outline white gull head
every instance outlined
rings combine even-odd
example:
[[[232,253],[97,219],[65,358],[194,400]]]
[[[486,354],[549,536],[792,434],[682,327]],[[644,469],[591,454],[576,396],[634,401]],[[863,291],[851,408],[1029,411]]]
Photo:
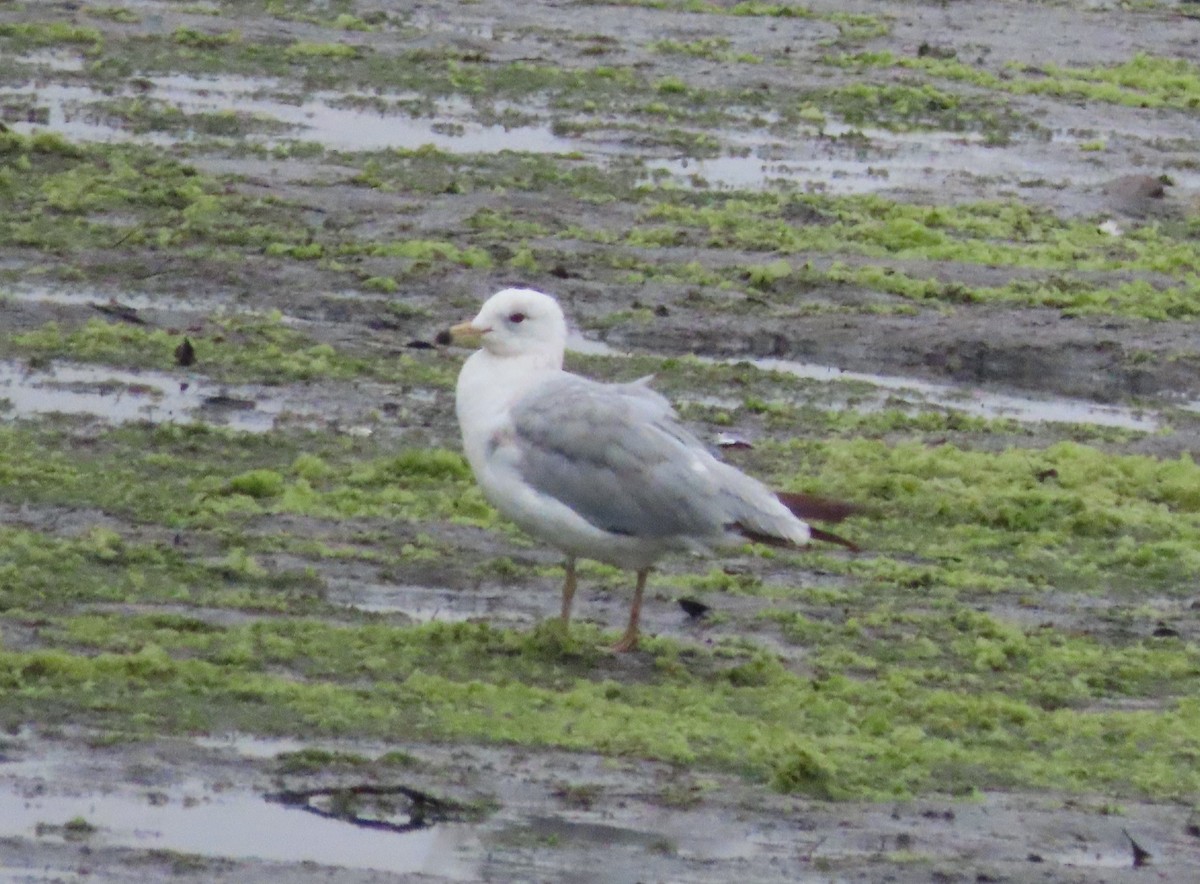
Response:
[[[567,337],[567,327],[563,312],[554,297],[532,289],[511,288],[500,291],[488,298],[469,325],[479,335],[483,349],[499,358],[537,354],[560,366]]]

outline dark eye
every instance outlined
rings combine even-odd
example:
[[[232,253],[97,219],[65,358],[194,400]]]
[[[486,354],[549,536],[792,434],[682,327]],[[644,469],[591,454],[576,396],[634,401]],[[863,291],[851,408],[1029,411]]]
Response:
[[[508,317],[509,321],[514,324],[518,324],[524,321],[526,318],[525,314],[520,312],[515,312]]]

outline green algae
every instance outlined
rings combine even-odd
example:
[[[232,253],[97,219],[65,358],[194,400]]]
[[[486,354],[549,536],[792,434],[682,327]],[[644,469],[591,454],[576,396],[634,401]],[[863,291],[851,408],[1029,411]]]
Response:
[[[269,726],[282,732],[387,736],[402,730],[411,739],[467,739],[587,749],[739,771],[780,788],[825,798],[894,797],[932,789],[954,792],[1017,786],[1109,790],[1128,795],[1180,796],[1198,785],[1179,761],[1196,751],[1197,705],[1180,698],[1159,713],[1040,708],[998,692],[924,688],[899,669],[869,679],[797,677],[764,656],[741,661],[714,680],[715,659],[658,640],[652,644],[663,678],[623,683],[578,675],[590,662],[546,653],[536,640],[481,625],[343,628],[303,621],[182,632],[134,617],[131,631],[115,618],[83,617],[64,623],[70,639],[101,651],[84,655],[63,650],[0,653],[0,679],[6,687],[5,713],[36,702],[51,715],[82,702],[89,718],[148,720],[162,712],[170,729]],[[479,654],[491,660],[485,680],[477,678]],[[295,672],[286,679],[267,671],[278,666]],[[121,651],[101,650],[114,641]]]
[[[924,206],[893,201],[877,196],[828,197],[815,195],[746,194],[692,196],[663,193],[665,198],[644,208],[641,220],[651,225],[666,225],[677,242],[697,240],[709,247],[727,247],[763,251],[840,253],[1069,270],[1102,270],[1125,268],[1194,273],[1200,270],[1200,253],[1193,242],[1147,226],[1127,241],[1117,242],[1088,222],[1060,220],[1047,212],[1016,202],[990,202],[956,206]],[[822,222],[800,225],[789,222],[788,214],[806,213]]]
[[[366,154],[360,157],[360,170],[352,180],[355,184],[390,191],[400,191],[419,194],[461,193],[517,190],[561,193],[592,202],[631,198],[641,173],[636,170],[618,165],[613,170],[603,169],[570,155],[527,154],[509,151],[492,156],[451,154],[428,145],[415,149]]]
[[[111,126],[120,122],[125,129],[134,133],[161,132],[181,133],[190,138],[201,136],[216,138],[240,139],[250,134],[278,134],[290,131],[293,127],[266,115],[242,112],[232,109],[211,112],[187,113],[168,101],[143,96],[134,98],[120,98],[92,102],[90,106],[98,113],[102,113]]]
[[[302,83],[305,90],[367,88],[418,94],[421,102],[452,95],[465,96],[486,115],[501,115],[495,104],[535,96],[544,97],[555,110],[590,112],[628,110],[630,98],[657,96],[656,82],[633,66],[598,66],[581,70],[559,65],[525,60],[497,64],[478,52],[447,47],[388,51],[363,44],[343,30],[331,35],[335,40],[251,40],[235,32],[215,34],[185,28],[168,37],[141,35],[95,50],[101,56],[92,67],[97,76],[125,77],[164,74],[236,74],[248,77],[275,78]],[[719,92],[708,92],[689,88],[670,97],[673,113],[680,118],[715,121],[729,118]]]
[[[0,222],[0,240],[62,256],[104,246],[137,255],[147,248],[184,247],[206,260],[233,261],[245,253],[317,263],[329,272],[348,274],[364,289],[396,292],[402,279],[434,273],[449,265],[484,270],[500,260],[517,269],[555,267],[556,251],[545,243],[580,241],[660,249],[684,245],[873,260],[880,263],[850,268],[836,262],[824,271],[776,257],[759,265],[723,268],[640,259],[614,248],[588,260],[620,270],[628,283],[644,278],[801,295],[813,285],[850,283],[915,301],[1049,306],[1074,314],[1114,314],[1156,319],[1187,319],[1196,315],[1200,258],[1194,238],[1175,226],[1146,225],[1116,240],[1085,221],[1066,221],[1014,201],[935,207],[905,204],[874,196],[839,197],[767,193],[700,194],[639,184],[636,170],[601,170],[569,158],[502,156],[498,159],[452,157],[431,149],[372,156],[364,160],[358,183],[383,189],[431,192],[505,188],[536,189],[584,204],[624,199],[641,205],[639,222],[619,232],[570,226],[549,237],[544,221],[488,210],[453,238],[381,241],[356,237],[355,227],[316,230],[303,220],[301,206],[249,196],[236,187],[236,180],[214,178],[145,149],[75,146],[52,138],[7,135],[1,148],[28,174],[7,177],[16,210]],[[1039,275],[998,286],[919,278],[882,261],[936,261],[1037,270]],[[1139,279],[1109,283],[1092,275],[1126,270],[1171,275],[1172,283]],[[397,271],[383,276],[364,263],[379,258],[403,261]],[[696,141],[688,150],[701,154],[712,149]],[[794,223],[799,215],[815,223]]]
[[[94,28],[52,21],[50,22],[8,22],[0,23],[0,40],[7,41],[16,49],[31,47],[57,46],[62,44],[82,46],[85,50],[97,51],[104,45],[104,38],[100,31]]]
[[[727,63],[731,62],[751,64],[758,64],[764,61],[761,57],[751,53],[731,51],[729,39],[720,37],[705,37],[687,41],[682,41],[671,39],[660,39],[650,44],[650,49],[655,52],[667,55],[683,55]]]
[[[0,719],[84,722],[129,731],[242,729],[254,733],[484,741],[570,748],[738,771],[782,790],[835,799],[1036,787],[1172,798],[1195,792],[1197,658],[1194,641],[1148,634],[1162,598],[1178,603],[1197,569],[1196,467],[1186,459],[1121,458],[1104,450],[1116,431],[1025,428],[935,411],[834,412],[757,371],[659,359],[612,366],[574,359],[602,374],[660,372],[661,387],[678,395],[733,384],[742,405],[686,411],[715,425],[749,419],[798,443],[760,443],[738,463],[783,485],[873,502],[873,513],[846,526],[869,553],[752,558],[749,573],[662,574],[656,585],[759,598],[771,604],[755,622],[809,652],[786,667],[746,639],[713,648],[649,639],[645,666],[608,667],[585,626],[572,644],[545,627],[526,633],[474,625],[412,627],[330,610],[319,568],[279,564],[271,554],[376,563],[400,584],[410,563],[448,558],[445,541],[421,541],[453,522],[508,532],[481,499],[456,451],[391,451],[379,443],[284,431],[256,439],[206,428],[125,428],[87,437],[41,425],[2,428],[0,498],[13,506],[95,507],[117,522],[72,539],[29,528],[0,533],[5,589],[0,610],[24,643],[0,655]],[[744,291],[799,310],[809,284],[856,285],[922,302],[962,305],[997,302],[1166,319],[1194,316],[1195,241],[1154,225],[1116,241],[1015,203],[932,209],[875,200],[680,193],[650,185],[632,164],[604,170],[570,156],[453,157],[433,150],[323,155],[352,168],[358,185],[409,194],[540,192],[582,218],[617,200],[643,212],[636,223],[587,230],[547,213],[495,213],[411,242],[309,224],[297,205],[245,196],[236,177],[207,175],[155,152],[77,146],[42,136],[8,141],[0,186],[17,208],[2,241],[63,257],[99,249],[195,250],[206,261],[261,255],[340,273],[363,259],[389,262],[350,270],[363,288],[396,292],[408,274],[537,266]],[[558,109],[601,113],[631,94],[647,123],[727,119],[714,105],[739,97],[620,67],[568,75],[548,64],[501,65],[441,51],[395,56],[318,37],[310,44],[194,32],[107,50],[102,72],[239,70],[329,84],[372,81],[403,90],[425,73],[430,91],[480,100],[544,93]],[[298,336],[278,317],[212,318],[198,341],[202,372],[235,381],[414,379],[448,391],[454,369],[412,359],[399,369]],[[854,123],[1003,131],[1006,124],[947,90],[908,85],[829,92],[814,113],[839,113]],[[167,368],[179,336],[97,323],[4,335],[6,353]],[[1045,269],[1047,274],[995,288],[925,278],[903,266],[805,268],[810,253],[894,262],[931,260]],[[1067,622],[1026,627],[973,607],[1000,600],[1029,613],[1061,610],[1064,597],[1113,603],[1084,633]],[[696,244],[760,253],[726,268],[634,258],[621,247],[655,250]],[[347,6],[269,3],[262,8],[282,18],[360,31]],[[486,556],[471,576],[519,587],[552,569]],[[1067,271],[1131,269],[1176,274],[1176,283],[1092,283]],[[809,13],[787,4],[691,5],[698,11],[782,17]],[[283,516],[308,518],[315,538],[251,534]],[[280,615],[233,627],[206,619],[204,607]],[[171,605],[172,614],[80,613],[87,604]],[[1115,82],[1113,86],[1184,103],[1188,90]],[[584,575],[610,589],[627,587],[627,574],[590,566]],[[860,16],[842,34],[862,40],[883,24]],[[578,243],[600,244],[614,255],[576,257]],[[697,45],[682,52],[720,60],[721,45]],[[352,766],[355,758],[310,758],[299,763]],[[1047,447],[1044,440],[1074,437],[1098,444]],[[664,131],[659,142],[710,150]]]
[[[800,108],[787,113],[787,118],[816,124],[821,131],[825,128],[826,114],[834,114],[849,126],[899,131],[928,130],[958,132],[982,132],[990,145],[1004,143],[1018,130],[1032,128],[1033,124],[1002,103],[992,100],[957,95],[928,84],[885,84],[855,83],[850,85],[809,91],[803,94]],[[855,133],[850,133],[842,138],[853,138]]]
[[[141,17],[131,10],[123,7],[92,6],[87,9],[87,15],[124,24],[135,24],[141,22]]]
[[[889,558],[827,562],[826,567],[876,582],[936,586],[943,592],[1077,592],[1131,598],[1147,592],[1176,595],[1187,585],[1186,574],[1200,564],[1194,550],[1200,547],[1200,518],[1195,497],[1196,467],[1188,457],[1170,460],[1103,454],[1091,447],[1063,442],[1041,451],[1015,449],[989,454],[949,446],[897,445],[861,440],[836,443],[797,443],[784,446],[786,460],[801,466],[798,478],[828,489],[837,477],[836,491],[853,499],[870,500],[878,512],[899,509],[887,522]],[[887,467],[879,470],[867,464],[878,456]],[[862,540],[869,549],[876,541],[873,531]],[[918,562],[905,564],[902,549]]]
[[[711,285],[726,285],[801,295],[823,283],[851,283],[917,301],[1056,307],[1072,314],[1126,315],[1158,320],[1195,318],[1200,300],[1200,253],[1193,238],[1164,227],[1149,224],[1117,242],[1086,221],[1066,221],[1014,201],[930,207],[891,201],[877,196],[836,197],[746,193],[693,195],[662,190],[645,194],[654,200],[643,207],[640,224],[623,235],[628,244],[642,249],[686,246],[873,260],[850,267],[838,260],[820,271],[807,261],[774,258],[761,263],[722,268],[701,268],[609,257],[614,264],[651,269],[655,276]],[[890,260],[953,262],[962,266],[1003,266],[1040,271],[1039,276],[1020,278],[1001,286],[983,286],[942,279],[920,279],[883,262]],[[1169,275],[1175,284],[1140,279],[1105,285],[1095,274],[1132,269]],[[799,213],[816,221],[799,225],[790,219]],[[607,238],[606,232],[595,233],[597,242]]]
[[[385,517],[399,521],[441,518],[488,526],[495,524],[495,515],[484,503],[460,454],[436,448],[409,449],[396,453],[364,452],[362,443],[309,433],[252,435],[194,425],[126,426],[107,431],[90,446],[79,445],[66,434],[0,426],[0,499],[35,501],[43,505],[96,507],[139,522],[150,521],[173,529],[210,527],[273,513],[290,513],[325,518]]]
[[[301,612],[320,609],[319,582],[306,570],[269,572],[246,568],[230,569],[228,561],[197,562],[167,543],[148,544],[127,541],[108,529],[96,529],[76,539],[52,538],[35,531],[7,528],[0,531],[0,548],[4,562],[0,567],[0,610],[16,622],[69,610],[81,604],[144,604],[201,606],[208,605],[240,610]]]
[[[358,265],[368,258],[396,258],[405,260],[407,274],[428,272],[447,264],[481,268],[491,265],[490,255],[479,247],[425,239],[383,242],[350,240],[334,232],[320,239],[303,217],[303,207],[239,191],[235,179],[211,177],[156,151],[138,147],[73,145],[53,136],[22,136],[8,132],[0,136],[0,155],[7,155],[22,174],[0,175],[0,184],[12,197],[12,210],[0,218],[0,243],[32,248],[54,256],[88,255],[101,248],[107,262],[115,261],[114,253],[125,253],[137,259],[149,251],[169,248],[192,252],[199,260],[232,262],[247,254],[319,262],[359,280]],[[373,274],[362,274],[363,281],[378,278]]]
[[[1018,94],[1049,95],[1061,97],[1078,97],[1101,102],[1151,108],[1193,109],[1200,105],[1200,67],[1185,59],[1162,57],[1139,52],[1127,61],[1116,65],[1066,68],[1052,64],[1033,66],[1008,65],[1004,77],[954,59],[897,56],[888,51],[830,56],[825,61],[838,66],[855,68],[894,67],[919,71],[934,77],[963,82],[987,89]]]
[[[746,467],[781,484],[871,501],[872,514],[845,529],[873,552],[857,557],[809,553],[798,561],[845,579],[836,591],[712,570],[708,581],[662,576],[663,584],[762,597],[776,605],[762,616],[789,640],[804,643],[813,675],[797,675],[746,642],[707,650],[671,641],[647,640],[650,667],[615,681],[593,646],[601,638],[585,626],[568,643],[552,628],[523,633],[477,624],[406,626],[368,619],[352,624],[296,618],[306,612],[327,614],[320,577],[304,570],[280,571],[231,528],[242,520],[287,513],[439,523],[466,518],[495,528],[494,518],[475,496],[475,515],[462,511],[476,492],[460,454],[434,449],[382,455],[358,440],[275,433],[264,439],[202,428],[120,428],[59,454],[64,438],[47,429],[8,427],[0,489],[8,502],[99,507],[143,524],[166,523],[217,554],[198,559],[185,547],[139,540],[127,530],[96,529],[76,539],[48,537],[27,528],[0,533],[6,569],[0,608],[14,625],[37,622],[37,647],[2,655],[0,716],[17,721],[36,705],[44,721],[74,715],[103,727],[242,730],[283,733],[477,740],[583,749],[738,771],[782,789],[828,798],[874,797],[1009,787],[1042,787],[1172,797],[1196,786],[1177,768],[1194,746],[1200,661],[1194,643],[1117,632],[1094,637],[1064,629],[1020,626],[972,607],[980,597],[1017,593],[1034,607],[1039,593],[1116,596],[1128,605],[1187,586],[1200,542],[1200,478],[1192,461],[1120,456],[1070,442],[1046,449],[997,451],[864,440],[832,443],[820,438],[761,444],[744,454]],[[181,613],[80,613],[77,606],[99,602],[210,606],[287,615],[233,626]],[[968,437],[987,427],[973,420],[956,428],[944,423],[894,424],[890,432],[946,431]],[[624,587],[625,574],[589,565],[584,579]],[[385,563],[366,535],[362,547],[335,553]],[[323,557],[317,544],[273,542],[263,546]],[[1110,700],[1152,701],[1156,711],[1124,712]],[[509,562],[500,580],[528,580],[529,571]],[[712,366],[726,383],[749,368]],[[395,545],[397,563],[413,554]]]
[[[345,772],[361,772],[365,770],[397,769],[410,771],[422,764],[416,757],[401,751],[390,751],[375,757],[369,757],[356,753],[308,747],[300,750],[279,753],[275,758],[275,773],[280,776],[303,775],[334,771]]]
[[[587,0],[594,5],[607,5],[628,6],[679,11],[703,14],[732,16],[821,20],[835,25],[838,31],[838,39],[834,42],[837,46],[863,42],[887,34],[891,28],[885,16],[835,11],[830,12],[815,10],[805,5],[792,3],[770,3],[759,0],[744,0],[731,4],[710,2],[706,0]]]
[[[1157,285],[1145,280],[1137,280],[1110,287],[1070,274],[1051,273],[1042,278],[1016,280],[1004,286],[971,286],[935,278],[920,279],[886,266],[871,266],[852,268],[836,262],[822,274],[806,273],[808,279],[825,279],[833,283],[848,283],[922,302],[939,302],[953,304],[1005,304],[1030,307],[1046,307],[1058,309],[1068,316],[1099,315],[1122,315],[1154,320],[1188,320],[1200,316],[1200,277],[1189,273],[1183,286]]]
[[[623,272],[623,282],[678,282],[793,296],[792,303],[803,302],[805,293],[824,284],[853,284],[918,301],[953,303],[1007,303],[1014,306],[1057,307],[1070,314],[1116,314],[1151,319],[1189,319],[1196,314],[1199,261],[1194,238],[1175,228],[1147,225],[1116,241],[1086,221],[1067,221],[1015,202],[938,206],[910,205],[878,197],[838,197],[769,193],[689,193],[645,186],[627,197],[642,205],[640,222],[615,236],[610,229],[571,228],[562,234],[608,247],[591,261]],[[613,245],[659,249],[688,246],[798,255],[739,265],[680,264],[670,258],[638,258]],[[975,265],[1013,267],[1026,272],[1001,286],[961,282]],[[950,261],[946,279],[921,278],[885,261],[927,261]],[[1171,282],[1121,278],[1114,281],[1105,275],[1128,269],[1170,275]],[[538,266],[553,265],[555,256],[543,246],[531,253]],[[817,255],[834,259],[833,264],[813,265]],[[515,232],[534,222],[523,217]],[[810,218],[811,223],[793,223],[796,216]],[[492,223],[489,230],[503,230],[503,224]],[[855,259],[850,267],[839,258]]]
[[[129,262],[145,261],[155,251],[175,248],[198,262],[234,264],[248,255],[319,263],[323,269],[346,276],[368,289],[378,289],[395,276],[384,276],[362,267],[373,258],[401,261],[400,276],[434,273],[447,266],[487,269],[494,261],[486,247],[496,239],[491,232],[479,230],[480,244],[425,238],[400,239],[356,238],[354,229],[314,229],[305,218],[305,207],[242,190],[236,177],[215,177],[149,149],[127,146],[73,145],[55,136],[22,136],[10,133],[0,136],[0,153],[12,161],[0,175],[0,186],[11,198],[11,210],[0,219],[0,243],[31,249],[56,258],[79,256],[102,271],[115,265],[127,274]],[[406,168],[394,185],[384,178],[384,167],[367,159],[361,180],[371,186],[408,188],[418,181],[438,189],[472,190],[471,172],[458,172],[443,154],[419,151],[394,159]],[[511,158],[512,175],[489,168],[483,187],[545,185],[554,178],[612,199],[614,176],[576,169],[535,158]],[[56,260],[49,272],[65,274],[71,266]],[[432,168],[452,166],[440,185]],[[482,169],[489,165],[478,160],[469,165]]]
[[[165,714],[170,729],[246,729],[269,732],[387,737],[401,728],[410,738],[483,740],[589,749],[741,771],[782,788],[827,797],[885,797],[948,787],[942,777],[954,770],[952,791],[1004,786],[1105,787],[1127,794],[1171,795],[1191,787],[1165,775],[1194,721],[1182,709],[1159,716],[1066,709],[1093,694],[1137,693],[1136,673],[1185,692],[1198,674],[1195,654],[1184,649],[1129,656],[1139,668],[1130,671],[1120,657],[1107,679],[1094,678],[1097,660],[1113,657],[1104,647],[1068,654],[1052,641],[1038,641],[979,618],[930,618],[930,628],[949,631],[956,641],[942,659],[967,658],[966,673],[947,684],[945,669],[909,650],[939,645],[942,634],[917,627],[925,640],[914,644],[912,634],[880,635],[886,623],[878,614],[867,622],[877,641],[817,643],[817,662],[826,672],[840,671],[849,658],[871,674],[865,682],[834,676],[814,685],[761,658],[737,663],[714,683],[711,667],[690,648],[654,641],[655,669],[671,675],[663,684],[594,681],[595,656],[548,656],[539,638],[480,626],[401,628],[379,625],[349,628],[311,621],[260,623],[224,629],[181,617],[80,615],[41,627],[42,640],[66,649],[3,655],[6,717],[33,702],[51,722],[57,709],[83,711],[93,723],[157,726]],[[1100,752],[1093,742],[1104,732],[1130,733],[1128,747],[1107,745],[1099,757],[1099,780],[1066,763],[1074,752]],[[1027,748],[1029,741],[1053,740],[1063,751],[1051,763]],[[1045,657],[1035,686],[1027,675],[1008,682],[996,673],[1019,674]],[[1132,766],[1121,752],[1142,752],[1142,763]],[[1075,687],[1082,675],[1091,676],[1086,694]],[[1076,661],[1069,666],[1050,662],[1053,654]],[[879,750],[899,739],[890,754]]]
[[[6,176],[4,182],[11,198],[10,208],[0,220],[0,243],[31,247],[60,256],[100,247],[111,249],[186,247],[205,244],[216,247],[262,248],[274,241],[301,240],[308,238],[298,210],[277,202],[236,193],[218,180],[157,151],[135,146],[73,145],[55,136],[0,133],[0,154],[22,174]]]
[[[204,332],[189,332],[188,337],[197,351],[196,369],[225,380],[252,380],[268,384],[316,378],[347,379],[365,375],[369,369],[362,359],[343,354],[327,344],[315,343],[284,325],[278,316],[254,317],[210,318]],[[184,339],[182,332],[113,323],[95,319],[71,330],[52,322],[40,328],[12,336],[0,348],[20,356],[40,360],[57,358],[147,368],[167,368],[175,363],[174,353]]]

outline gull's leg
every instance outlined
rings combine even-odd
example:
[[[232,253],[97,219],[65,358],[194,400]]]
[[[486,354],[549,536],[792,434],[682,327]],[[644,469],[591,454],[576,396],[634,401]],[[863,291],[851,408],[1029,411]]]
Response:
[[[562,592],[561,621],[565,632],[569,627],[573,599],[576,589],[576,560],[574,556],[568,556],[564,562],[565,576]]]
[[[615,653],[621,653],[631,651],[637,648],[639,637],[638,625],[644,590],[649,569],[638,570],[634,598],[631,606],[629,622],[626,631],[622,637],[610,650]]]

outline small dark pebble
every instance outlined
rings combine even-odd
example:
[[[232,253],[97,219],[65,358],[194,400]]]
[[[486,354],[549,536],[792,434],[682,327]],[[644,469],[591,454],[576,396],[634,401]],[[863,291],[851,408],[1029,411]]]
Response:
[[[423,340],[412,340],[407,343],[405,347],[412,349],[420,349],[425,350],[430,349],[434,349],[434,344]]]
[[[202,403],[202,407],[235,410],[252,410],[257,406],[254,400],[243,399],[222,395],[206,396]]]
[[[452,344],[452,338],[449,330],[443,330],[438,332],[435,338],[435,344],[442,346],[446,346]]]
[[[367,321],[367,327],[374,331],[395,331],[401,329],[401,324],[398,320],[386,318],[380,318],[376,317]]]
[[[184,367],[192,366],[196,361],[196,355],[194,347],[189,338],[184,337],[183,341],[174,349],[174,357],[177,364]]]
[[[1040,855],[1035,853],[1031,853],[1027,855],[1027,861],[1033,863],[1042,863],[1046,860]]]
[[[927,42],[922,42],[918,48],[918,57],[922,58],[927,57],[944,60],[956,58],[957,54],[956,50],[950,47],[934,45]]]
[[[139,316],[137,309],[121,303],[115,299],[111,299],[106,303],[90,303],[92,309],[128,323],[140,325],[145,325],[146,321]]]
[[[663,318],[668,317],[670,313],[669,309],[664,305],[659,304],[654,309],[654,314],[656,317]]]
[[[1155,637],[1171,637],[1176,638],[1180,637],[1179,631],[1162,622],[1159,622],[1151,634]]]
[[[937,819],[952,820],[956,818],[953,810],[942,810],[928,809],[921,812],[921,816],[930,819]]]
[[[710,607],[698,601],[687,598],[682,598],[678,600],[678,604],[688,617],[694,620],[703,618],[710,612]]]

